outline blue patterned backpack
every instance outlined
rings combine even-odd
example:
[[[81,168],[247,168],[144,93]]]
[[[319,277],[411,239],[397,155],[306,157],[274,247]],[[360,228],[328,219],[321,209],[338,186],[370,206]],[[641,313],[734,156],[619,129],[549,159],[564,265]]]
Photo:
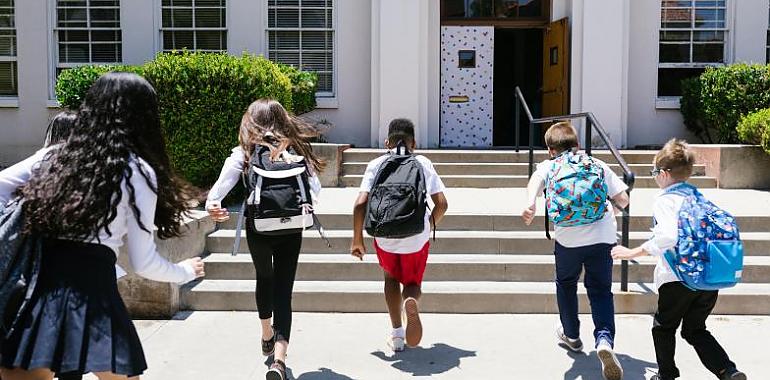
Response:
[[[590,224],[602,219],[607,211],[608,189],[605,179],[604,169],[590,156],[567,151],[553,159],[546,180],[545,198],[548,217],[557,227],[570,227]]]
[[[718,207],[704,197],[694,186],[684,183],[666,191],[684,197],[678,220],[678,242],[675,248],[664,253],[666,260],[681,282],[693,290],[716,290],[735,286],[742,278],[744,251],[737,224],[733,216]]]

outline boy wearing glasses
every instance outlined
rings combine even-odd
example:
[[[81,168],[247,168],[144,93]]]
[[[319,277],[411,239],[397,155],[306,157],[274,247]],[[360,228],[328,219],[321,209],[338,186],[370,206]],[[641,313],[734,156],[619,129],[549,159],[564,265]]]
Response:
[[[657,153],[653,163],[655,168],[651,171],[657,184],[664,192],[657,198],[653,207],[653,217],[654,221],[653,236],[641,246],[634,249],[618,246],[612,250],[613,259],[628,260],[641,256],[648,255],[659,257],[654,275],[659,297],[652,332],[659,372],[653,380],[667,380],[679,378],[680,374],[674,360],[676,331],[681,322],[682,328],[681,336],[694,347],[702,363],[721,380],[746,380],[746,375],[738,370],[725,351],[707,329],[705,322],[716,304],[718,291],[691,290],[680,281],[664,257],[665,253],[676,246],[679,240],[678,231],[679,213],[685,198],[680,194],[672,190],[686,182],[691,176],[695,159],[693,153],[684,141],[672,139]]]

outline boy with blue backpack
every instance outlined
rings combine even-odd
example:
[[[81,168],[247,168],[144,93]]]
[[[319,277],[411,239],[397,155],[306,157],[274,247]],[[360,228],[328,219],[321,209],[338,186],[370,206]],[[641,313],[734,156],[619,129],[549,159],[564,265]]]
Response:
[[[603,377],[608,380],[620,380],[623,376],[623,370],[613,350],[615,331],[613,294],[611,290],[613,261],[610,255],[611,248],[617,243],[617,228],[613,206],[620,209],[628,205],[627,185],[603,162],[587,155],[578,153],[578,136],[574,127],[568,122],[561,122],[551,126],[545,133],[545,140],[551,159],[539,164],[528,185],[528,207],[522,212],[522,218],[527,225],[531,224],[535,216],[537,196],[545,190],[547,217],[554,225],[557,299],[561,323],[558,327],[556,333],[560,345],[574,352],[582,351],[583,345],[580,339],[580,322],[578,316],[577,286],[581,273],[585,269],[584,283],[590,301],[595,329],[594,334],[597,354],[601,362]]]
[[[694,347],[702,363],[721,380],[746,380],[746,375],[738,370],[721,346],[706,328],[706,320],[716,305],[719,289],[733,286],[740,280],[743,264],[743,247],[740,240],[738,228],[733,217],[710,202],[693,186],[685,182],[691,177],[695,156],[684,141],[672,139],[656,155],[652,172],[656,182],[663,192],[656,200],[653,209],[653,236],[641,246],[633,249],[618,246],[613,249],[612,256],[616,259],[627,260],[646,255],[656,256],[658,260],[654,276],[658,294],[658,306],[652,332],[659,372],[653,379],[658,380],[676,379],[681,375],[674,361],[675,351],[675,334],[678,327],[682,325],[682,337]]]

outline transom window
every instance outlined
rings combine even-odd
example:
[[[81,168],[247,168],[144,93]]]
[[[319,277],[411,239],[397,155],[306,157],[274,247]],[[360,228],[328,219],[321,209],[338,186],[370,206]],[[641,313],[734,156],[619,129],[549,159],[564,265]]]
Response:
[[[333,0],[267,0],[268,22],[267,34],[268,56],[273,61],[293,66],[305,71],[315,72],[318,76],[318,96],[329,97],[334,96],[334,17]]]
[[[56,75],[63,69],[91,63],[102,64],[120,63],[122,59],[122,37],[120,21],[120,0],[56,0],[56,21],[54,32],[57,43],[56,56]]]
[[[681,80],[700,75],[706,67],[724,64],[726,60],[726,45],[728,29],[726,19],[727,8],[726,4],[727,0],[662,0],[659,48],[658,81],[658,97],[681,96]]]
[[[537,18],[547,17],[549,13],[547,7],[550,6],[550,1],[542,0],[441,0],[441,14],[443,19],[491,18],[496,19]]]
[[[14,0],[0,0],[0,96],[5,96],[14,97],[18,95],[17,55]]]
[[[185,49],[189,50],[209,52],[221,52],[227,50],[227,15],[226,0],[162,0],[161,6],[162,20],[162,50],[168,51]]]

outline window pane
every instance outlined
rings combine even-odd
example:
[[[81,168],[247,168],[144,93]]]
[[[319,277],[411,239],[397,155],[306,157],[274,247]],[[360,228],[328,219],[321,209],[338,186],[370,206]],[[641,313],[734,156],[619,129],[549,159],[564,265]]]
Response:
[[[67,9],[58,9],[57,13],[58,21],[57,25],[60,27],[87,27],[87,13],[85,8],[69,8]]]
[[[709,42],[721,42],[725,40],[725,36],[723,31],[695,31],[694,34],[694,41]]]
[[[303,9],[301,12],[301,17],[302,23],[301,27],[306,28],[323,28],[327,27],[326,22],[326,11],[322,9]]]
[[[196,31],[196,49],[201,50],[226,50],[226,32],[222,31]]]
[[[691,33],[693,32],[687,31],[660,31],[660,41],[686,42],[690,42],[691,38]]]
[[[331,42],[329,37],[330,33],[328,32],[320,31],[316,32],[312,31],[306,31],[302,33],[302,50],[327,50],[330,48]]]
[[[202,8],[200,9],[196,9],[195,14],[195,26],[205,28],[214,28],[225,27],[225,11],[220,8]]]
[[[104,42],[112,42],[121,41],[121,32],[118,30],[100,30],[96,31],[91,31],[91,41]]]
[[[91,27],[110,27],[115,28],[119,27],[119,20],[120,20],[118,8],[104,9],[98,8],[100,9],[91,9]]]
[[[92,58],[91,56],[92,62],[99,63],[109,63],[118,62],[122,61],[122,49],[120,44],[93,44],[91,48]]]
[[[662,0],[662,7],[664,8],[677,7],[689,7],[693,4],[691,0]]]
[[[192,31],[164,31],[163,36],[164,50],[173,50],[171,49],[181,50],[185,48],[188,49],[194,49],[194,37]]]
[[[331,73],[317,73],[318,79],[317,90],[320,92],[333,92],[333,82]]]
[[[271,49],[280,50],[299,50],[300,46],[300,31],[270,31],[269,34],[269,45]]]
[[[679,63],[690,62],[690,44],[660,44],[659,55],[659,62],[664,63]]]
[[[59,61],[63,63],[89,63],[90,53],[89,44],[85,43],[86,44],[59,44]]]
[[[193,26],[193,13],[191,9],[173,9],[171,12],[171,27],[180,28],[189,28]]]
[[[16,32],[13,30],[4,30],[0,32],[0,56],[16,56],[16,37],[15,39]]]
[[[703,68],[660,68],[658,71],[658,96],[682,96],[681,85],[682,80],[698,76],[706,70]]]
[[[695,9],[695,28],[725,28],[725,9]]]
[[[281,9],[279,8],[275,10],[275,19],[272,27],[281,28],[295,28],[299,27],[299,9]]]
[[[695,2],[695,6],[698,7],[725,7],[725,0],[696,0]]]
[[[89,32],[86,30],[65,30],[58,32],[59,36],[59,42],[89,42]]]
[[[17,73],[17,62],[0,62],[0,95],[5,96],[17,96],[18,92]]]
[[[706,63],[724,63],[724,44],[693,44],[693,62]]]
[[[14,16],[11,14],[0,14],[0,27],[6,28],[10,28],[15,27],[14,22]]]
[[[692,25],[692,9],[663,9],[662,11],[661,28],[690,28]]]

